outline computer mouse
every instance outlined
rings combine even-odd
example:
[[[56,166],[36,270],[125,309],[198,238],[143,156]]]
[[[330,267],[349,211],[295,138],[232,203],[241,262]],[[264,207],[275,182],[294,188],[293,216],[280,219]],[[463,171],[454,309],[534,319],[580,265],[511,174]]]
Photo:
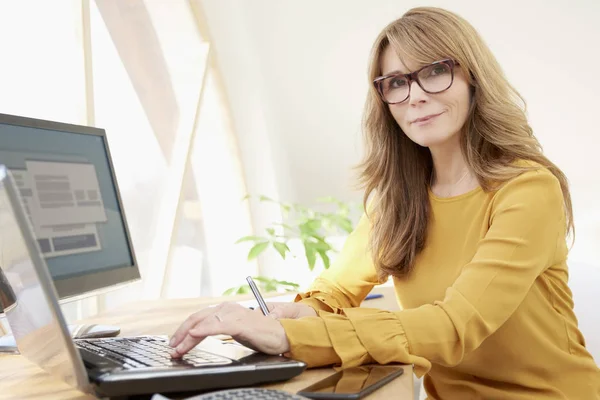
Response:
[[[18,354],[18,350],[13,336],[11,335],[0,336],[0,354]]]

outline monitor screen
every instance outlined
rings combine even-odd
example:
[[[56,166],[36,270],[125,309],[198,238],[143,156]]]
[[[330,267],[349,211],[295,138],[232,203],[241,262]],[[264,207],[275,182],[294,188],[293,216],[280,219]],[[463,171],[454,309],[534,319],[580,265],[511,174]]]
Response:
[[[95,128],[0,114],[0,162],[10,170],[18,189],[26,213],[33,227],[40,252],[45,260],[59,296],[63,299],[139,279],[139,275],[104,130]]]

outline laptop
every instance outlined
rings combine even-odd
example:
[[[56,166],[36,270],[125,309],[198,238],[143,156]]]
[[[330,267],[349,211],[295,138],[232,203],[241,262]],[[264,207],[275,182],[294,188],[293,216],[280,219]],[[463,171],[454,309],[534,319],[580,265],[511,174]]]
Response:
[[[0,293],[0,302],[3,308],[21,354],[48,372],[58,377],[79,390],[101,396],[130,396],[156,393],[195,392],[235,387],[239,387],[286,380],[298,375],[306,368],[306,364],[281,356],[275,356],[259,353],[233,342],[225,342],[209,337],[180,360],[172,360],[169,355],[166,336],[119,337],[99,339],[73,339],[69,332],[46,264],[39,249],[10,172],[5,166],[0,165],[0,272],[3,276],[4,294]]]

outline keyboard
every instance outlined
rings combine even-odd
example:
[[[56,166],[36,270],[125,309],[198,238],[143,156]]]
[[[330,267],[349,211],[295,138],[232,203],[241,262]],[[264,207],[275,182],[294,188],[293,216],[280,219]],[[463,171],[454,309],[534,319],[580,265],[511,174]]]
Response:
[[[186,399],[189,400],[309,400],[305,397],[292,394],[282,391],[270,389],[250,388],[241,388],[239,389],[232,389],[209,393]]]
[[[169,352],[170,348],[164,337],[143,336],[127,338],[120,337],[100,339],[81,339],[75,340],[75,345],[79,348],[112,361],[120,365],[125,369],[178,367],[200,367],[224,365],[231,364],[233,360],[198,349],[194,349],[179,359],[171,359]]]

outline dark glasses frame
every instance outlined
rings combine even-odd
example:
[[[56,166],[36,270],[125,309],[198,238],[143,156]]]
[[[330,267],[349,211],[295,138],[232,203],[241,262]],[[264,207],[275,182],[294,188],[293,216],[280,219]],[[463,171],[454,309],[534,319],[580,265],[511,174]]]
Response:
[[[390,74],[378,77],[374,79],[373,83],[382,101],[387,104],[397,104],[405,102],[410,97],[412,82],[415,81],[424,92],[431,94],[440,93],[448,89],[452,86],[454,78],[454,67],[461,64],[452,59],[443,59],[424,66],[417,70],[407,74],[397,73]],[[451,74],[451,81],[447,88],[437,91],[429,91],[425,89],[418,78],[418,75],[422,70],[438,64],[444,64],[449,66]],[[384,80],[393,77],[405,77],[408,82],[408,92],[406,98],[401,101],[395,102],[388,102],[385,98],[383,91],[382,84]]]

